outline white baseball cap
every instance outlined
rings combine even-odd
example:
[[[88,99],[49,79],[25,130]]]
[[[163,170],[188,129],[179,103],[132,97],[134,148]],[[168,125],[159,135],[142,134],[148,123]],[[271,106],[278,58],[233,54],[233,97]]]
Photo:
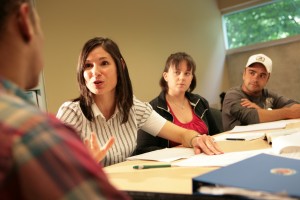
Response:
[[[270,58],[263,54],[256,54],[251,56],[250,56],[246,65],[246,67],[249,67],[251,64],[256,63],[260,63],[264,65],[268,73],[271,73],[272,71],[272,60]]]

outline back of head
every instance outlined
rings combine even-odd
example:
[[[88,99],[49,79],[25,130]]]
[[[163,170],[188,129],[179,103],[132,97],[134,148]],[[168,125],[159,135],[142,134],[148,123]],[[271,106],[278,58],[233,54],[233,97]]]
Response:
[[[192,81],[190,85],[189,92],[191,92],[195,89],[196,85],[196,78],[195,73],[196,69],[196,65],[192,57],[186,53],[184,52],[177,52],[172,54],[167,58],[164,69],[163,73],[164,72],[168,72],[169,68],[172,66],[176,67],[177,68],[182,61],[186,61],[187,63],[188,69],[191,70],[193,77]],[[161,87],[162,91],[167,92],[168,90],[168,85],[163,76],[162,76],[159,82],[159,83]]]
[[[43,67],[43,34],[40,26],[38,14],[34,8],[32,0],[0,0],[0,54],[2,58],[15,58],[10,60],[6,59],[0,59],[1,71],[1,76],[13,82],[21,88],[24,89],[30,89],[38,85],[39,75]],[[18,73],[14,72],[18,70]]]
[[[29,5],[33,5],[32,0],[0,0],[0,38],[1,38],[3,34],[6,29],[6,22],[9,16],[14,14],[13,13],[17,10],[19,5],[24,2],[27,2],[31,4]]]

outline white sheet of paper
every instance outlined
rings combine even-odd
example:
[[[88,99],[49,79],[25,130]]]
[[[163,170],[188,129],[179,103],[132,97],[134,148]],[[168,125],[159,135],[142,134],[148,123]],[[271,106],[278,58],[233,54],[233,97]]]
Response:
[[[202,153],[202,154],[195,155],[189,158],[182,161],[178,161],[178,162],[172,164],[173,166],[188,167],[197,167],[195,166],[208,167],[217,166],[217,167],[221,166],[225,166],[242,160],[261,153],[271,153],[272,151],[271,147],[266,149],[256,150],[247,151],[231,152],[218,155],[207,155]]]
[[[236,126],[231,130],[228,132],[247,132],[252,131],[269,130],[276,129],[285,128],[287,124],[287,122],[283,120],[279,121],[271,122],[255,124],[240,126]]]
[[[290,119],[288,120],[282,120],[271,122],[261,123],[248,125],[242,126],[236,126],[231,130],[228,132],[246,132],[253,131],[266,130],[279,129],[284,128],[289,124],[300,122],[300,119]]]
[[[265,132],[251,132],[247,133],[226,133],[215,136],[214,135],[215,141],[225,141],[229,139],[227,138],[234,139],[232,140],[237,139],[243,139],[247,141],[248,141],[260,138],[265,136]]]
[[[272,146],[274,153],[278,154],[283,153],[291,153],[296,152],[300,153],[300,132],[298,132],[291,134],[277,137],[272,140]]]
[[[184,158],[188,158],[194,155],[194,150],[191,148],[177,147],[179,148],[166,148],[158,150],[153,151],[146,153],[130,157],[127,158],[127,160],[149,160],[165,162],[170,162]]]

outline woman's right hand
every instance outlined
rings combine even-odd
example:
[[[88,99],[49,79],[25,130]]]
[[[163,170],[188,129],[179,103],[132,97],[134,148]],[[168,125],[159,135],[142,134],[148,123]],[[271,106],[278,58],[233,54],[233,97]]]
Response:
[[[100,146],[97,141],[96,135],[93,131],[91,134],[91,138],[89,139],[85,139],[84,142],[85,145],[89,150],[92,156],[98,163],[103,160],[106,155],[107,152],[111,147],[114,143],[114,137],[111,137],[106,143],[103,147]]]

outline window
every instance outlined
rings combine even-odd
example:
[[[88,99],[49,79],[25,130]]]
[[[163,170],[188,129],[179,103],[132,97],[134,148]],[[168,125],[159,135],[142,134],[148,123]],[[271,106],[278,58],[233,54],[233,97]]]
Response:
[[[41,72],[39,80],[39,84],[36,87],[26,91],[26,95],[30,98],[32,102],[36,104],[38,108],[42,109],[41,110],[46,112],[47,110],[46,98],[45,94],[44,81],[44,77],[43,72]]]
[[[223,15],[223,22],[225,37],[226,45],[227,49],[231,49],[250,45],[294,36],[300,34],[300,0],[277,0],[277,1],[248,9],[236,12]]]

